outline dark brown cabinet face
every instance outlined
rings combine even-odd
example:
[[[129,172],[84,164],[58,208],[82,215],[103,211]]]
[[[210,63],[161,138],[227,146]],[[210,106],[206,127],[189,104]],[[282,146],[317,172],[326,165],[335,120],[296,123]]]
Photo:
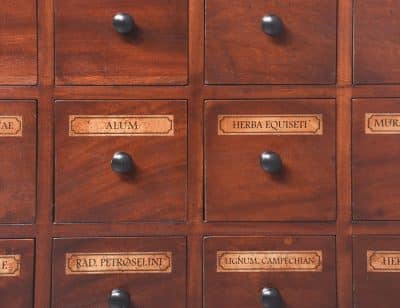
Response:
[[[57,101],[56,105],[56,119],[55,188],[56,222],[110,222],[133,221],[184,221],[186,216],[187,144],[187,106],[186,101]]]
[[[154,238],[148,238],[108,238],[74,239],[55,239],[53,257],[53,284],[52,307],[56,308],[69,307],[89,307],[108,308],[108,301],[112,290],[119,289],[127,293],[130,298],[130,307],[163,307],[186,308],[186,241],[184,237]]]
[[[379,307],[392,308],[398,307],[400,299],[400,295],[398,289],[398,284],[400,277],[400,236],[358,236],[353,239],[353,268],[354,290],[354,307],[371,308]]]
[[[2,307],[7,307],[26,308],[33,307],[33,294],[34,290],[33,286],[34,280],[34,241],[30,239],[24,239],[12,240],[0,239],[0,301]]]
[[[0,164],[0,198],[1,202],[0,211],[0,223],[32,223],[35,217],[36,197],[36,103],[29,101],[0,101],[0,153],[1,157]]]
[[[302,100],[227,101],[207,101],[205,109],[205,175],[206,219],[210,221],[291,221],[334,220],[336,215],[335,136],[335,100],[306,99]]]
[[[335,238],[329,236],[297,237],[287,237],[210,237],[205,239],[204,248],[204,271],[205,275],[204,288],[205,294],[204,301],[204,308],[215,308],[226,307],[239,308],[243,307],[254,308],[265,307],[276,307],[264,305],[279,298],[285,308],[317,307],[336,308]],[[273,298],[261,295],[264,289],[277,291],[278,295]]]
[[[62,85],[83,84],[87,85],[138,84],[172,84],[181,85],[187,83],[187,50],[188,10],[187,0],[153,0],[139,1],[121,0],[117,1],[107,0],[82,1],[78,0],[55,0],[55,15],[56,83]],[[124,16],[133,24],[129,33],[121,33],[117,31],[128,31],[127,24],[124,20]],[[117,16],[118,12],[129,15]]]
[[[354,0],[354,81],[356,84],[387,83],[400,83],[400,63],[397,51],[400,47],[400,1],[384,0],[379,1],[373,0]]]
[[[336,82],[336,16],[337,4],[335,0],[308,0],[302,1],[274,0],[270,1],[258,0],[206,0],[205,39],[205,49],[206,63],[205,73],[206,83],[213,84],[331,84]],[[271,20],[271,15],[278,17],[283,26],[281,33],[277,33],[276,20]],[[263,31],[264,26],[267,32],[273,35],[268,34]]]
[[[37,27],[36,4],[36,0],[2,0],[0,8],[0,21],[1,19],[0,34],[1,49],[0,60],[0,84],[5,85],[34,85],[37,81]]]
[[[352,106],[353,111],[352,146],[352,175],[353,197],[353,218],[359,220],[400,220],[400,193],[399,189],[400,181],[398,174],[400,166],[399,158],[400,152],[400,99],[354,99]]]

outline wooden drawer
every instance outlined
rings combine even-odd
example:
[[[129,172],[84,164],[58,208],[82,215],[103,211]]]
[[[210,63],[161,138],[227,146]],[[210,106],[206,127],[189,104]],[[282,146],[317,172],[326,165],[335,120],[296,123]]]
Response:
[[[398,175],[398,171],[400,167],[399,157],[400,153],[400,99],[377,99],[357,99],[353,100],[352,150],[353,204],[353,218],[359,220],[400,220],[400,190],[399,192],[400,179]]]
[[[354,296],[354,307],[371,308],[380,307],[391,308],[395,308],[399,306],[400,296],[397,284],[400,278],[400,236],[356,236],[353,240],[353,262]]]
[[[0,101],[0,154],[1,158],[0,163],[0,198],[1,202],[0,211],[0,223],[33,223],[35,218],[36,196],[36,108],[36,103],[32,101],[3,101]]]
[[[1,50],[0,57],[0,84],[5,85],[33,85],[37,83],[37,25],[36,0],[2,0],[0,8],[0,18],[1,22],[0,31]]]
[[[57,222],[100,222],[145,221],[182,221],[186,219],[187,151],[187,101],[56,101],[55,178],[55,217]]]
[[[304,99],[300,100],[225,101],[207,101],[205,109],[205,165],[206,217],[207,221],[321,221],[334,220],[336,215],[335,136],[335,100]]]
[[[243,307],[250,308],[269,307],[282,307],[271,304],[280,300],[285,308],[319,307],[330,308],[336,308],[335,238],[327,236],[310,236],[282,237],[272,236],[270,237],[210,237],[205,239],[204,248],[204,271],[205,275],[204,290],[204,308],[215,308],[226,307],[239,308]]]
[[[0,289],[1,307],[7,307],[26,308],[33,307],[33,294],[34,290],[33,286],[34,282],[34,240],[30,239],[19,239],[15,240],[1,239],[0,242]]]
[[[400,66],[399,55],[397,51],[400,47],[400,1],[384,0],[379,1],[373,0],[354,0],[354,83],[359,84],[400,83]]]
[[[84,307],[109,308],[108,301],[115,301],[119,298],[117,292],[110,296],[112,290],[122,290],[124,294],[129,295],[131,307],[151,308],[161,306],[167,308],[186,308],[186,241],[184,237],[158,238],[148,238],[96,238],[74,239],[55,239],[53,243],[54,247],[53,256],[53,276],[52,307],[58,308],[67,307]],[[115,307],[126,307],[121,305]]]
[[[207,84],[331,84],[336,82],[336,32],[337,4],[336,0],[305,0],[301,1],[277,0],[206,0],[205,52],[206,60],[205,76]],[[279,27],[279,20],[284,26],[278,35],[275,30]],[[266,31],[276,35],[270,35],[263,31],[265,25]],[[279,16],[278,20],[274,20],[272,16]]]
[[[168,1],[160,0],[133,1],[129,0],[95,0],[91,1],[69,0],[55,0],[55,15],[56,83],[62,85],[135,85],[166,84],[182,85],[187,83],[187,54],[188,8],[187,0],[172,0]],[[113,20],[118,13],[128,14],[133,21],[134,25],[131,31],[125,34],[119,32],[113,28]],[[119,31],[129,30],[129,25],[126,21],[125,27],[118,26]],[[124,22],[123,18],[119,19]]]

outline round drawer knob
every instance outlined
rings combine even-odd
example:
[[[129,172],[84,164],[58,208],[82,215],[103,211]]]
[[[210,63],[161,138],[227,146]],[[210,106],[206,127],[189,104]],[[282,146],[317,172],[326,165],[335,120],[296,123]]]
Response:
[[[262,299],[263,307],[266,308],[281,308],[282,306],[282,301],[281,296],[278,290],[274,288],[263,288],[262,291]]]
[[[124,174],[124,173],[128,173],[132,171],[134,167],[134,164],[132,158],[128,153],[122,152],[116,152],[113,156],[113,157],[111,161],[111,167],[114,172]]]
[[[113,26],[116,31],[123,34],[127,34],[133,31],[133,30],[135,26],[134,20],[129,14],[123,13],[119,13],[114,16],[113,21]]]
[[[125,291],[119,289],[115,289],[113,290],[112,290],[108,300],[109,306],[109,308],[129,308],[130,304],[130,298],[129,294]]]
[[[280,35],[283,31],[284,26],[282,21],[279,16],[273,15],[267,15],[262,18],[262,25],[263,31],[267,34],[271,36],[276,36]]]
[[[282,166],[282,161],[280,157],[277,153],[268,151],[269,152],[263,152],[260,157],[260,162],[261,166],[266,172],[273,173],[278,173],[282,170],[283,164]]]

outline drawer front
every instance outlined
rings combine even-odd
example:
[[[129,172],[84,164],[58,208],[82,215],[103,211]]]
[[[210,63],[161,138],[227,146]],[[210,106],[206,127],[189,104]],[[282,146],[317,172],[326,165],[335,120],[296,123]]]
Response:
[[[398,284],[400,273],[400,236],[358,236],[353,239],[353,262],[354,296],[354,307],[371,308],[377,307],[394,308],[398,307],[400,299],[400,295],[398,289]]]
[[[56,106],[55,201],[56,205],[55,216],[57,222],[105,222],[138,221],[184,221],[186,216],[187,150],[187,105],[185,101],[57,101]]]
[[[335,241],[334,237],[325,236],[301,237],[277,237],[210,237],[205,239],[204,248],[204,266],[205,280],[204,285],[205,299],[204,308],[211,308],[228,307],[237,308],[245,307],[250,308],[269,307],[282,307],[276,303],[284,303],[284,308],[321,307],[332,308],[336,307]]]
[[[206,216],[207,221],[293,221],[334,220],[336,216],[335,135],[335,100],[314,100],[301,100],[226,101],[206,101],[205,156]]]
[[[400,83],[400,64],[397,51],[400,47],[400,1],[384,0],[379,1],[373,0],[354,0],[354,82],[357,84],[365,84],[396,83]]]
[[[400,152],[400,99],[372,99],[353,99],[352,152],[353,218],[361,220],[400,220],[399,198],[400,198],[398,170],[400,166],[398,159]]]
[[[305,0],[301,1],[277,0],[266,1],[262,0],[206,0],[206,44],[205,48],[206,56],[206,82],[210,84],[331,84],[336,82],[336,29],[337,5],[336,0]]]
[[[7,85],[34,85],[37,81],[37,27],[36,0],[2,0],[0,10],[0,18],[1,22],[0,33],[1,48],[0,59],[0,84]]]
[[[0,101],[0,153],[1,157],[0,164],[0,198],[1,202],[0,211],[0,223],[33,223],[35,218],[36,195],[36,103],[32,101]]]
[[[97,0],[91,1],[69,0],[55,0],[56,83],[63,85],[81,84],[90,85],[135,84],[139,85],[156,84],[187,84],[187,53],[188,7],[187,0],[173,0],[169,1],[159,0],[134,1],[126,0]],[[118,15],[120,12],[127,15]]]
[[[2,307],[7,307],[26,308],[33,307],[33,294],[34,290],[33,286],[34,280],[34,240],[30,239],[20,239],[16,240],[0,239],[0,295]]]
[[[118,307],[149,307],[182,308],[186,307],[186,240],[182,237],[164,238],[160,237],[154,238],[102,238],[68,239],[55,239],[53,245],[53,278],[52,307],[58,308],[67,307],[109,307],[108,302],[115,302],[119,300],[132,304]],[[115,290],[113,296],[111,290]],[[118,297],[118,293],[124,295]]]

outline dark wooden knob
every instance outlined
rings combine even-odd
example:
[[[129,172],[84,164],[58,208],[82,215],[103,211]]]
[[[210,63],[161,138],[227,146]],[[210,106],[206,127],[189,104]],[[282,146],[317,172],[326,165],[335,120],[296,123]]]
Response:
[[[266,172],[271,173],[279,173],[282,169],[282,161],[280,157],[277,153],[269,151],[265,152],[263,152],[260,157],[260,162],[261,166]]]
[[[119,289],[115,289],[113,290],[112,290],[108,300],[109,306],[109,308],[129,308],[130,304],[130,298],[129,294],[125,291]]]
[[[282,306],[282,299],[280,294],[278,290],[274,288],[263,288],[262,291],[262,299],[263,307],[266,308],[281,308]]]
[[[128,173],[132,171],[134,167],[133,159],[132,158],[128,153],[122,152],[116,152],[113,156],[113,157],[111,161],[111,167],[114,172],[123,174],[124,173]]]
[[[283,31],[284,28],[282,20],[278,16],[274,15],[265,15],[262,19],[262,25],[263,31],[267,34],[271,36],[276,36],[280,35]]]
[[[119,13],[114,16],[113,21],[113,26],[116,31],[120,33],[125,34],[131,33],[134,29],[135,25],[134,20],[129,14],[123,13]]]

